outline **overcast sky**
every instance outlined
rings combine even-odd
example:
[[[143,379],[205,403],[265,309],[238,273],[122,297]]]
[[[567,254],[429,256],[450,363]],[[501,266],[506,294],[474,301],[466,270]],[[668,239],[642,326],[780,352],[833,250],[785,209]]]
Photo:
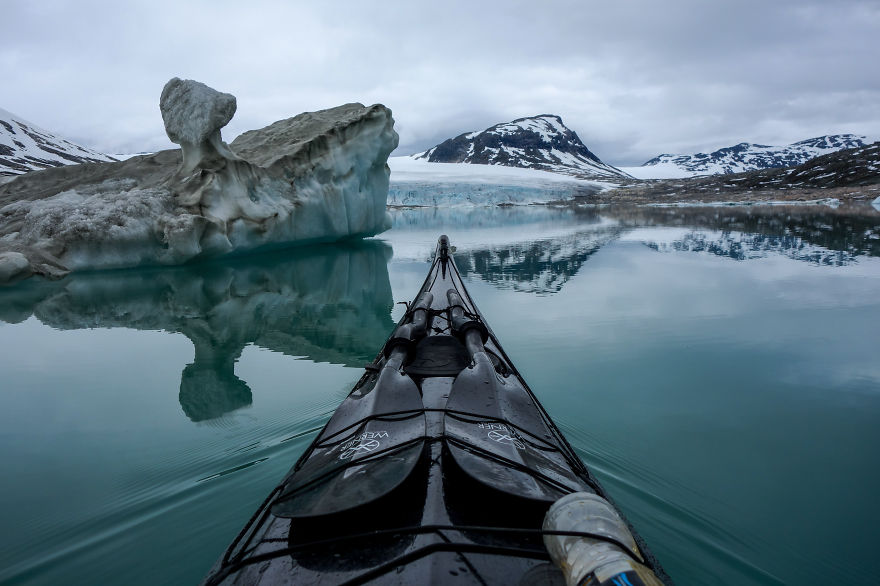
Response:
[[[397,154],[411,154],[455,135],[527,115],[557,113],[602,160],[617,165],[639,164],[658,154],[703,151],[744,141],[778,145],[829,133],[880,134],[880,0],[740,0],[728,2],[707,0],[527,1],[448,0],[268,2],[235,0],[122,2],[5,0],[0,5],[0,106],[57,134],[104,152],[121,153],[170,148],[157,107],[161,88],[171,76],[194,79],[237,96],[238,113],[222,133],[226,140],[279,119],[347,102],[382,103],[392,108],[401,140]]]

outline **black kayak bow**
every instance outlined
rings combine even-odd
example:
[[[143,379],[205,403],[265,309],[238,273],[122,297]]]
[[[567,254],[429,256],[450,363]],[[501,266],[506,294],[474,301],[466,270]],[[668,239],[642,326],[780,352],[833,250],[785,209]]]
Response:
[[[608,496],[585,467],[513,365],[467,291],[452,256],[448,238],[441,235],[428,277],[376,358],[281,484],[273,491],[210,572],[205,584],[449,584],[565,584],[562,571],[551,560],[545,538],[555,551],[575,551],[563,541],[572,538],[613,548],[624,561],[670,582],[636,533],[597,531],[572,522],[571,510],[606,510]],[[549,509],[566,524],[562,530],[544,524]],[[628,571],[619,575],[639,585],[638,576]]]

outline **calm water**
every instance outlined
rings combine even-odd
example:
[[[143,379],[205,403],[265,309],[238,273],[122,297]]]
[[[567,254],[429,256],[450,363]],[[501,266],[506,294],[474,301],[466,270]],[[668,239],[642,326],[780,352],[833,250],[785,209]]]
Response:
[[[880,523],[880,356],[880,215],[854,216],[825,209],[699,209],[575,210],[542,208],[499,208],[464,211],[411,210],[394,213],[395,227],[376,242],[315,248],[182,269],[83,274],[55,283],[28,283],[0,291],[0,460],[5,465],[0,490],[0,582],[33,584],[196,584],[348,392],[391,329],[421,283],[438,234],[448,232],[472,295],[537,395],[679,584],[819,584],[880,581],[875,532]]]

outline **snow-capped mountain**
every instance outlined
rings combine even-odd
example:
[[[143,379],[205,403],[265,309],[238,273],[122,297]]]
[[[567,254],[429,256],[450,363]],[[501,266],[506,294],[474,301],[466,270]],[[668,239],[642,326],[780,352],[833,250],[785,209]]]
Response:
[[[793,187],[803,186],[832,187],[864,185],[870,185],[880,183],[880,141],[862,147],[825,154],[810,160],[789,171],[784,178],[784,182]]]
[[[630,178],[627,174],[614,167],[603,162],[585,146],[575,132],[566,127],[559,116],[546,114],[539,116],[520,118],[510,122],[498,124],[487,129],[463,134],[445,141],[413,157],[433,162],[496,165],[536,169],[578,176],[584,178],[597,179]]]
[[[12,176],[34,170],[88,162],[104,162],[118,160],[112,157],[73,143],[57,136],[0,108],[0,176]]]
[[[782,167],[794,167],[818,156],[841,150],[861,147],[871,142],[866,137],[848,134],[822,136],[801,141],[785,146],[772,146],[744,143],[719,149],[710,153],[700,153],[688,155],[663,154],[644,163],[641,167],[651,167],[664,168],[678,176],[687,176],[713,174],[729,174],[762,169]],[[635,172],[638,177],[642,174]]]

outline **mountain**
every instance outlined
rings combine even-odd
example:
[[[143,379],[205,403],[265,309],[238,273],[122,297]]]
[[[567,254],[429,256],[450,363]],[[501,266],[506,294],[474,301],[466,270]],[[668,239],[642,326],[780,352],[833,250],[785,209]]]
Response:
[[[445,141],[413,157],[433,162],[482,164],[536,169],[567,174],[589,179],[630,178],[627,174],[614,167],[603,162],[585,146],[575,132],[566,127],[559,116],[545,114],[537,116],[521,118],[505,123],[498,124],[487,129],[463,134]]]
[[[36,126],[7,111],[0,108],[0,176],[12,176],[35,170],[88,162],[104,162],[118,160],[112,157],[70,142]]]
[[[794,167],[818,156],[841,150],[866,146],[869,142],[866,137],[848,134],[822,136],[805,140],[784,146],[771,146],[748,143],[743,143],[719,149],[710,153],[700,153],[688,155],[663,154],[644,163],[641,167],[662,166],[685,175],[729,174],[762,169],[782,167]]]
[[[775,167],[730,174],[701,175],[672,179],[663,179],[633,184],[602,192],[600,199],[605,203],[625,202],[631,204],[647,203],[676,204],[704,204],[708,202],[789,202],[820,201],[830,198],[837,202],[846,201],[857,205],[875,199],[880,191],[880,141],[864,146],[831,152],[811,159],[794,167]],[[833,192],[820,190],[837,189]]]
[[[855,148],[833,152],[811,159],[789,171],[783,180],[786,184],[793,187],[807,186],[824,187],[835,187],[872,185],[880,183],[880,141]]]

